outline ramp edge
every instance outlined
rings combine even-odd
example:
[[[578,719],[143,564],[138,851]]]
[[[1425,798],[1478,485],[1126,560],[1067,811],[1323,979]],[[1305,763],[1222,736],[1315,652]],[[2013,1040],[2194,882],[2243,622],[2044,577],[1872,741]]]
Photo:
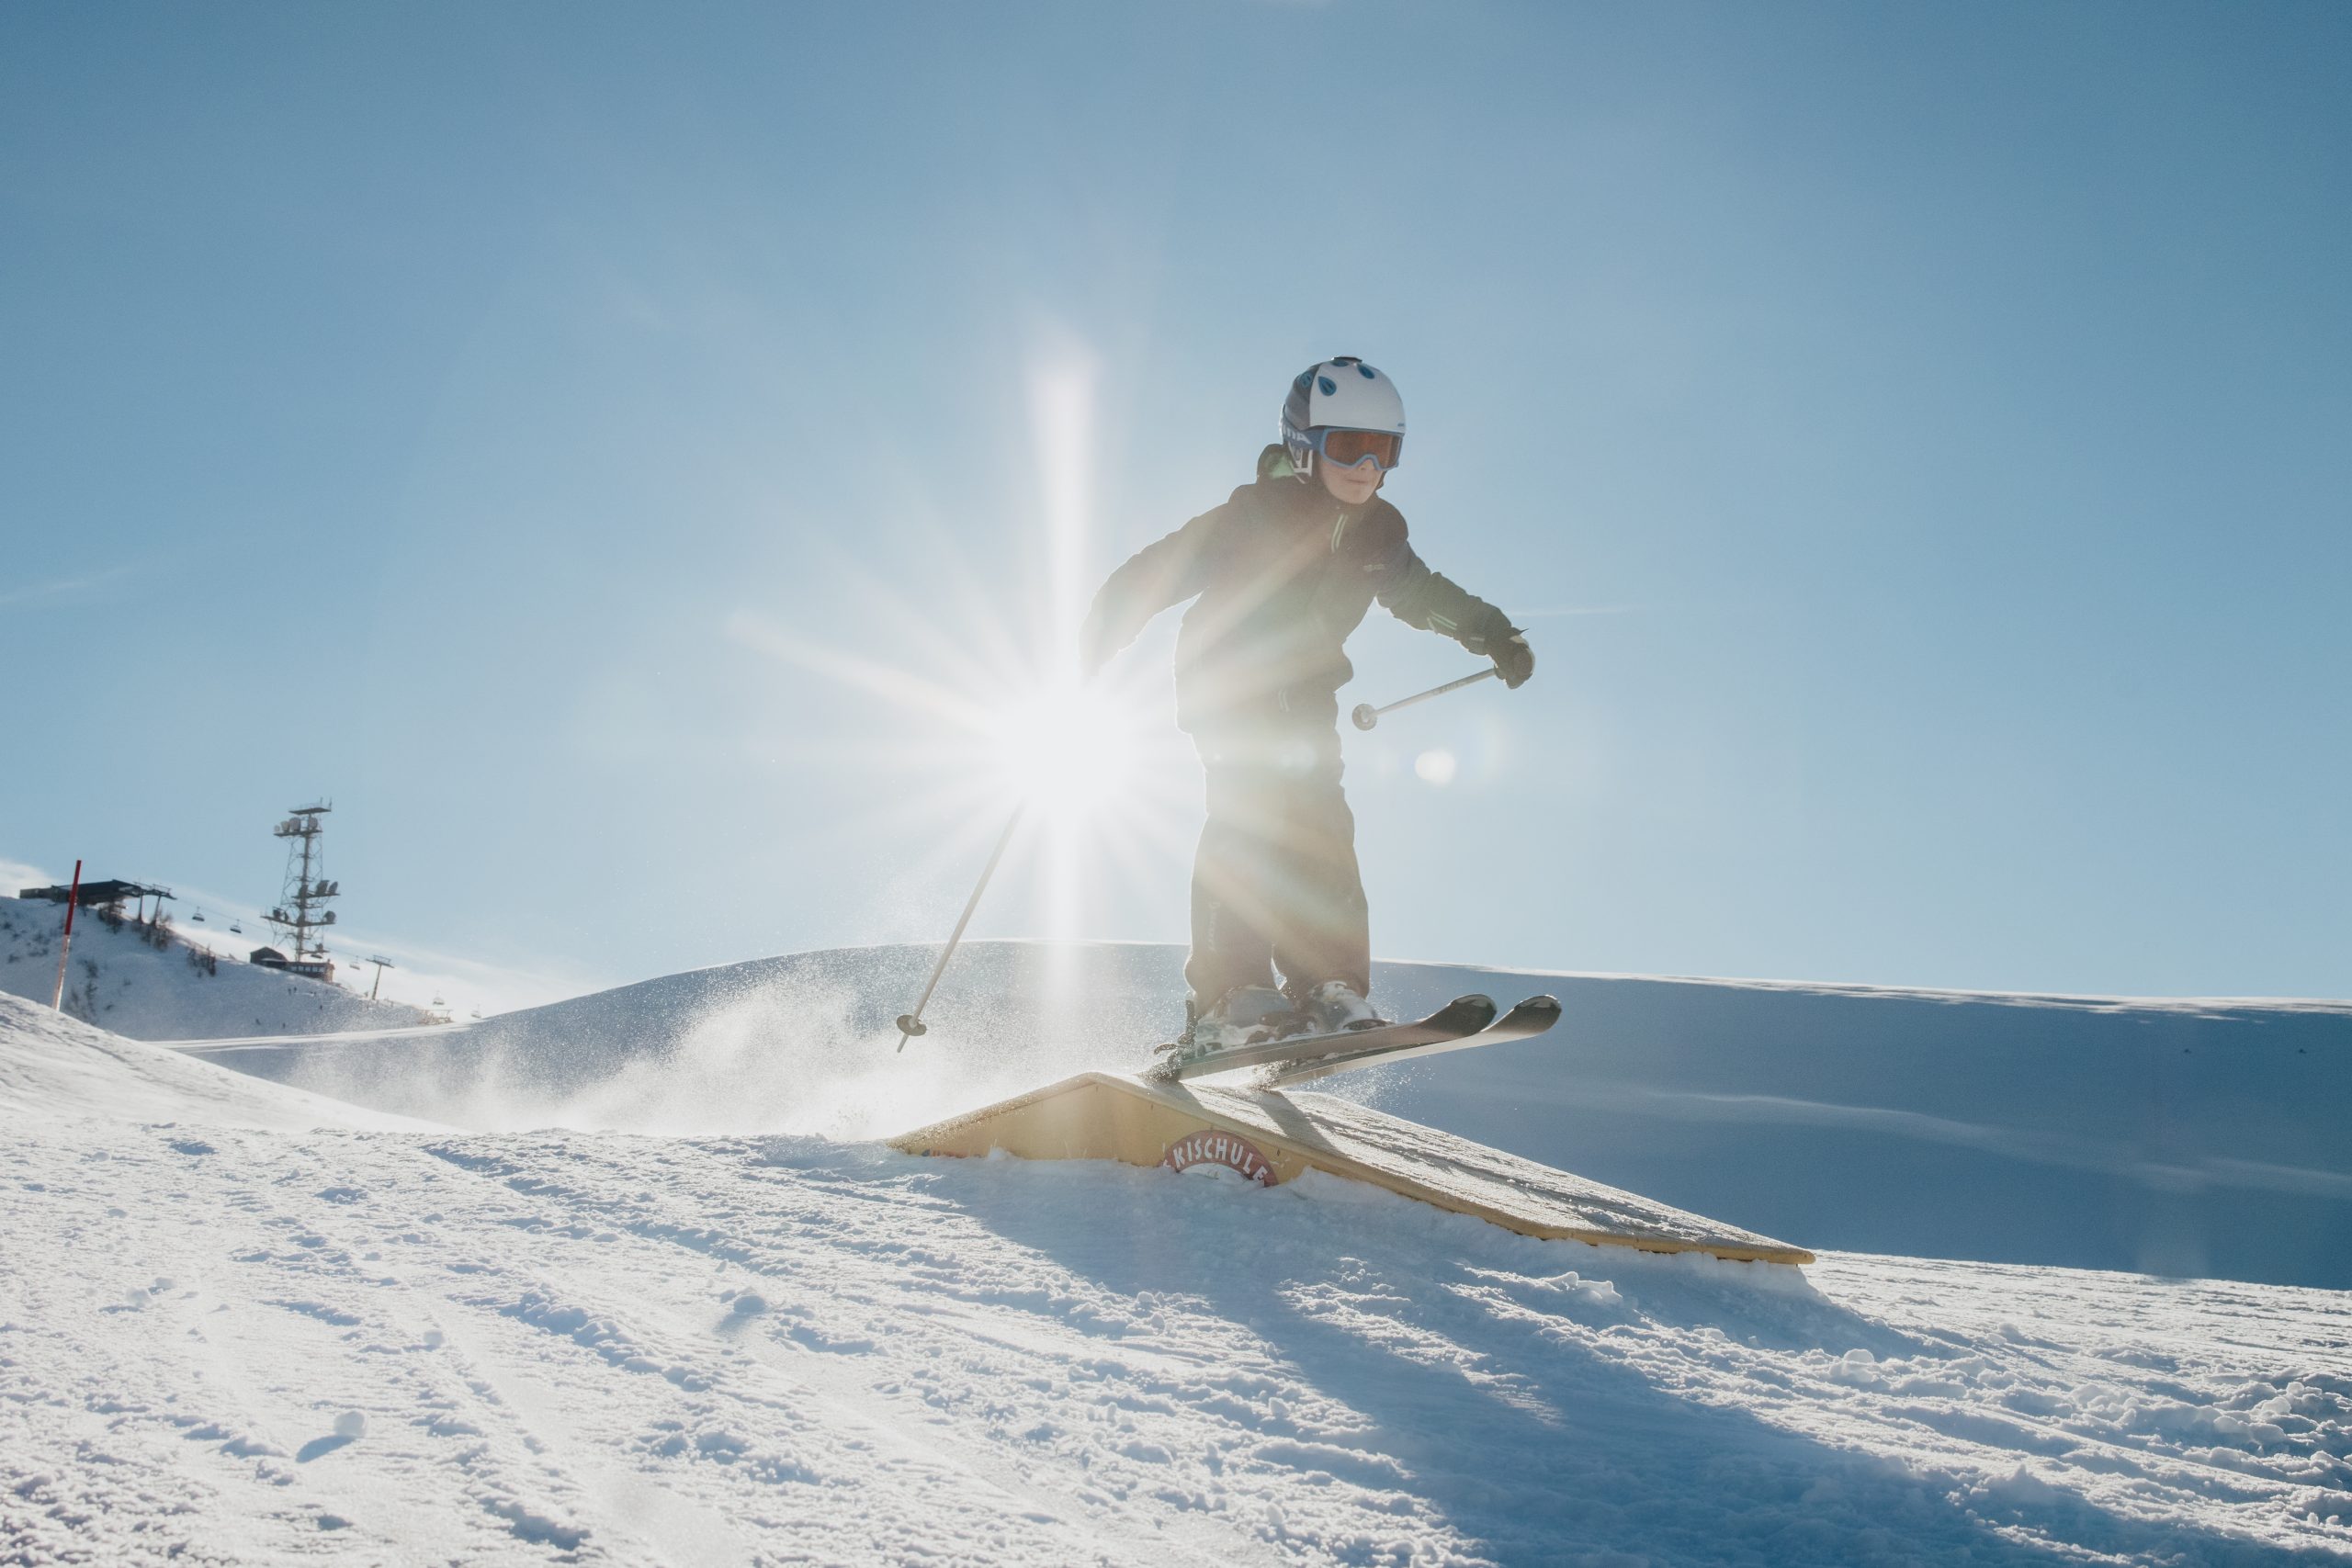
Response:
[[[1190,1090],[1194,1087],[1256,1103],[1277,1102],[1312,1126],[1312,1109],[1278,1092],[1157,1084],[1127,1074],[1085,1072],[887,1139],[889,1146],[910,1155],[971,1156],[1004,1147],[991,1139],[987,1148],[971,1146],[986,1126],[1072,1096],[1122,1095],[1258,1145],[1287,1165],[1358,1181],[1537,1239],[1574,1241],[1664,1255],[1696,1253],[1733,1261],[1801,1266],[1815,1261],[1813,1252],[1692,1214],[1686,1218],[1737,1234],[1714,1238],[1606,1230],[1560,1224],[1533,1213],[1519,1213],[1360,1159],[1339,1148],[1317,1145],[1219,1111]],[[1094,1118],[1099,1137],[1060,1140],[1055,1152],[1024,1154],[1033,1158],[1104,1158],[1144,1167],[1156,1165],[1168,1145],[1164,1140],[1145,1157],[1130,1128],[1125,1148],[1116,1148],[1115,1113]],[[1600,1186],[1485,1145],[1377,1112],[1384,1120],[1588,1187]]]

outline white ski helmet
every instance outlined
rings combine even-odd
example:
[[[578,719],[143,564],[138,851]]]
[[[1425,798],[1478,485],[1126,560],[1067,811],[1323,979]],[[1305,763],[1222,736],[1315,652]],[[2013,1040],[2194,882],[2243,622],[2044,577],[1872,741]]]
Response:
[[[1406,423],[1401,399],[1392,380],[1356,356],[1339,356],[1315,365],[1295,378],[1283,404],[1280,423],[1283,442],[1300,474],[1311,474],[1324,452],[1326,434],[1335,431],[1366,432],[1392,437],[1385,461],[1373,453],[1384,468],[1393,468],[1400,458]]]

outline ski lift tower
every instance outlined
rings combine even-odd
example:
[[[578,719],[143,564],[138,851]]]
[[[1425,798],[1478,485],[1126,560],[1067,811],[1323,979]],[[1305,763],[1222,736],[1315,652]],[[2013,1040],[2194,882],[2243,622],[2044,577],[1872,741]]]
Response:
[[[322,825],[319,818],[331,810],[331,804],[322,801],[311,807],[295,808],[274,830],[275,836],[290,840],[285,884],[278,905],[264,918],[287,936],[293,964],[326,963],[323,930],[336,922],[335,913],[323,906],[340,893],[337,883],[322,878]]]

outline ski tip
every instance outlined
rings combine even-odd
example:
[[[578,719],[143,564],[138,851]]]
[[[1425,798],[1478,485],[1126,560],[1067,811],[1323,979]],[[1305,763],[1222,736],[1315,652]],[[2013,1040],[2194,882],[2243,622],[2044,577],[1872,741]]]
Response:
[[[1482,1033],[1496,1039],[1527,1039],[1546,1033],[1562,1019],[1563,1007],[1557,998],[1547,994],[1526,998],[1516,1004],[1502,1017],[1494,1021]]]
[[[1480,1027],[1496,1017],[1500,1009],[1494,999],[1482,994],[1468,994],[1457,998],[1431,1016],[1431,1020],[1464,1025],[1471,1017],[1479,1021],[1476,1027]]]

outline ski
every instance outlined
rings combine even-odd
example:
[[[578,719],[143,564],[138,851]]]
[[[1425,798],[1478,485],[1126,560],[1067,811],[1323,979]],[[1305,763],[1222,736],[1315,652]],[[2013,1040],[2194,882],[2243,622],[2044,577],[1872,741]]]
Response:
[[[1166,1082],[1270,1064],[1305,1064],[1339,1055],[1351,1056],[1437,1045],[1477,1033],[1494,1021],[1498,1006],[1486,996],[1471,995],[1459,998],[1423,1019],[1350,1032],[1283,1036],[1255,1044],[1223,1049],[1159,1062],[1141,1074],[1148,1080]]]
[[[1522,1000],[1498,1020],[1478,1032],[1429,1040],[1370,1043],[1359,1048],[1323,1053],[1308,1059],[1278,1063],[1261,1077],[1263,1088],[1287,1087],[1357,1067],[1391,1065],[1458,1050],[1533,1037],[1548,1031],[1562,1014],[1558,1000],[1545,994]]]

